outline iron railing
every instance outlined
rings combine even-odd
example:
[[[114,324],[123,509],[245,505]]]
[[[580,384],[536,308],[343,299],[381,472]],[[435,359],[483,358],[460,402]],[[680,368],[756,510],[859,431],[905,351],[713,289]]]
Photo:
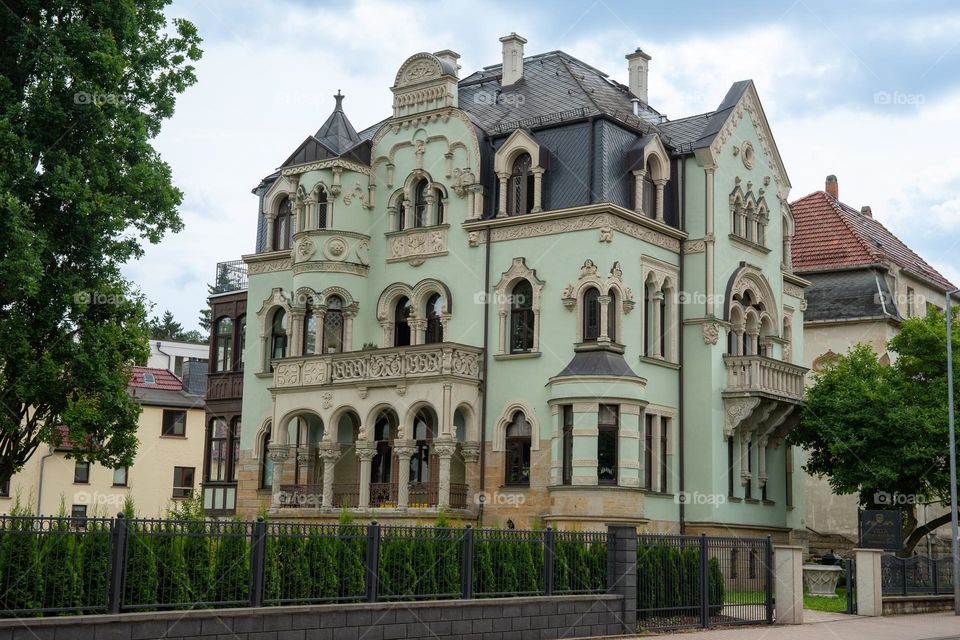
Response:
[[[221,262],[217,264],[217,272],[215,284],[213,285],[211,293],[216,294],[229,292],[246,290],[248,287],[248,277],[247,266],[242,259],[233,261]]]
[[[948,557],[937,559],[919,555],[906,558],[901,558],[894,555],[884,554],[881,559],[881,578],[882,592],[883,596],[944,595],[953,593],[953,570],[952,559]]]
[[[666,535],[642,535],[638,537],[637,570],[638,625],[640,629],[672,629],[729,625],[770,624],[773,620],[773,572],[772,544],[771,539]]]
[[[299,485],[282,485],[280,495],[280,508],[318,508],[322,506],[323,487],[319,484],[301,484]],[[408,486],[408,508],[436,508],[439,504],[439,495],[440,483],[431,483],[411,482]],[[369,508],[394,508],[398,506],[398,483],[370,483]],[[350,483],[334,483],[332,487],[332,506],[336,508],[357,508],[360,504],[360,488],[358,484]],[[468,486],[461,483],[450,483],[449,496],[449,507],[453,509],[465,509],[467,505]]]

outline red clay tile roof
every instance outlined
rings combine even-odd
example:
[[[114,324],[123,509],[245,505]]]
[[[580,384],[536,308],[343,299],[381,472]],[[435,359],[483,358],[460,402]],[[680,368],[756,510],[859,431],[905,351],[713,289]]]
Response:
[[[792,262],[794,270],[799,273],[807,271],[823,271],[841,267],[862,266],[889,261],[904,269],[926,278],[946,289],[955,288],[948,280],[902,242],[876,219],[866,216],[822,191],[816,191],[791,203],[796,226],[792,246]]]
[[[178,391],[182,390],[182,381],[171,372],[165,369],[159,368],[152,368],[140,366],[134,366],[129,387],[139,388],[165,390],[173,390]],[[154,382],[150,383],[145,381],[145,374],[152,374]]]

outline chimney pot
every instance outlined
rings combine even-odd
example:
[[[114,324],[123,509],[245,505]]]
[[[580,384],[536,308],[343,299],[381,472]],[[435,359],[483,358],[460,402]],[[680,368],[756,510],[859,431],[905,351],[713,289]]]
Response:
[[[825,189],[826,193],[836,200],[839,200],[838,183],[836,175],[830,175],[826,176],[825,185]]]
[[[649,104],[648,97],[648,82],[649,62],[652,57],[638,48],[634,52],[625,56],[628,62],[628,87],[631,93],[638,98],[645,104]]]
[[[501,85],[505,87],[513,84],[520,80],[523,76],[523,66],[524,44],[528,41],[514,32],[510,32],[512,33],[499,39],[502,44],[502,74]]]
[[[865,217],[872,218],[872,210],[870,206],[866,205],[861,208],[861,212]]]

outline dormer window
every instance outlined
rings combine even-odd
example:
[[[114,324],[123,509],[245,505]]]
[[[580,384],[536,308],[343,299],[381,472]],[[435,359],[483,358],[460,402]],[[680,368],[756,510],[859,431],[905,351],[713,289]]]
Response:
[[[531,212],[534,207],[534,176],[532,170],[532,162],[529,154],[523,153],[517,157],[513,163],[510,177],[508,181],[507,206],[507,214],[511,216],[525,214]]]
[[[273,244],[272,249],[276,251],[291,249],[293,230],[292,217],[292,205],[289,197],[284,197],[279,204],[277,214],[274,219],[273,224]]]
[[[656,185],[654,181],[653,174],[654,168],[648,159],[643,177],[642,202],[642,210],[648,217],[657,218],[657,200]]]

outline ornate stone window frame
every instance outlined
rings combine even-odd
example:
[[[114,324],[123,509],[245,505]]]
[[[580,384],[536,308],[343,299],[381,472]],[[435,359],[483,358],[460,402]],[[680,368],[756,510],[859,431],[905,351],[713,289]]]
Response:
[[[496,217],[507,217],[507,192],[508,182],[511,176],[514,162],[523,153],[529,154],[533,165],[531,169],[534,179],[533,207],[529,213],[537,213],[542,211],[543,176],[546,170],[541,161],[541,145],[532,135],[521,129],[516,129],[498,149],[494,158],[494,171],[498,178],[499,184],[499,194]]]
[[[296,291],[295,300],[297,304],[292,306],[291,329],[296,331],[297,338],[296,342],[297,350],[294,355],[304,355],[305,346],[302,342],[304,316],[307,302],[311,302],[316,323],[314,355],[322,354],[324,320],[327,308],[327,301],[330,296],[337,296],[342,300],[343,304],[342,312],[344,321],[343,334],[343,351],[352,351],[353,321],[358,312],[359,302],[355,300],[347,289],[337,286],[332,286],[318,292],[308,287],[301,287]],[[296,319],[296,327],[292,325]]]
[[[762,326],[773,327],[763,337],[769,342],[765,346],[771,351],[770,338],[778,338],[782,326],[777,310],[779,306],[769,282],[758,267],[741,263],[741,267],[732,274],[728,282],[725,302],[724,319],[729,322],[728,332],[734,332],[737,342],[736,355],[743,355],[749,339],[752,355],[757,355],[760,345],[760,332]],[[749,291],[755,304],[761,307],[760,312],[753,308],[745,308],[740,302],[744,294]]]
[[[754,193],[752,180],[746,183],[746,191],[741,187],[742,180],[739,176],[735,178],[735,185],[729,196],[730,210],[730,238],[735,241],[745,243],[752,248],[758,249],[763,253],[768,253],[767,242],[767,232],[769,225],[769,208],[765,199],[765,189],[761,187]]]
[[[383,347],[394,347],[394,306],[401,297],[407,297],[410,301],[415,314],[409,321],[411,332],[411,346],[424,344],[427,323],[426,310],[426,302],[433,293],[440,294],[442,302],[441,324],[445,341],[447,341],[449,320],[452,316],[452,295],[446,283],[432,278],[422,280],[413,287],[399,282],[391,284],[381,293],[377,307],[377,319],[383,330]]]
[[[568,284],[562,294],[562,301],[565,308],[576,313],[576,344],[583,343],[583,317],[584,310],[583,297],[588,289],[595,288],[600,292],[600,334],[597,340],[597,344],[612,344],[608,333],[608,318],[610,302],[614,299],[610,294],[614,291],[617,302],[615,309],[615,327],[620,336],[616,343],[623,343],[624,316],[634,308],[635,304],[633,291],[624,284],[622,268],[619,261],[614,262],[607,277],[600,275],[596,263],[588,258],[581,267],[579,278],[575,284]]]
[[[671,167],[669,154],[663,144],[659,135],[654,135],[650,141],[643,147],[642,166],[631,171],[634,178],[633,184],[634,190],[634,211],[640,214],[659,221],[664,221],[664,189],[671,176]],[[647,176],[647,169],[650,159],[654,160],[651,178],[656,189],[655,206],[655,211],[651,212],[644,211],[644,181]]]
[[[292,217],[291,222],[294,226],[294,234],[299,231],[298,222],[302,216],[304,197],[303,191],[299,185],[299,175],[285,175],[274,182],[264,195],[262,212],[267,221],[266,250],[271,252],[273,246],[274,222],[278,213],[280,204],[285,196],[290,199],[292,211]]]
[[[498,419],[493,436],[492,451],[505,454],[506,448],[506,431],[516,411],[522,411],[525,417],[531,426],[531,451],[537,451],[540,447],[540,427],[536,412],[525,400],[514,400],[505,406]]]
[[[260,308],[256,313],[259,325],[260,347],[260,372],[266,374],[270,373],[270,323],[274,313],[278,309],[284,310],[288,317],[287,337],[288,341],[287,349],[288,353],[300,353],[298,346],[300,339],[293,331],[293,316],[291,302],[280,288],[273,288],[269,297],[265,298]]]
[[[647,304],[647,291],[651,291],[653,308],[649,318],[644,312],[644,321],[652,321],[652,327],[643,327],[643,336],[651,335],[652,345],[644,344],[644,357],[656,360],[676,363],[678,359],[680,338],[677,323],[679,317],[678,308],[680,294],[677,290],[679,279],[679,270],[674,266],[644,254],[641,258],[641,272],[644,284],[643,303]],[[661,342],[658,338],[662,329],[665,333],[666,354],[661,350]],[[665,306],[664,320],[667,328],[660,327],[660,304]],[[651,347],[648,354],[647,346]]]
[[[498,307],[499,327],[499,336],[497,356],[507,357],[511,355],[508,348],[509,334],[510,329],[509,320],[511,309],[511,292],[519,280],[525,280],[529,282],[532,292],[532,309],[534,317],[533,344],[530,352],[515,355],[529,357],[540,353],[540,329],[541,293],[545,283],[538,278],[535,270],[526,266],[525,257],[515,257],[512,261],[510,268],[501,274],[501,278],[495,287],[495,294]]]

